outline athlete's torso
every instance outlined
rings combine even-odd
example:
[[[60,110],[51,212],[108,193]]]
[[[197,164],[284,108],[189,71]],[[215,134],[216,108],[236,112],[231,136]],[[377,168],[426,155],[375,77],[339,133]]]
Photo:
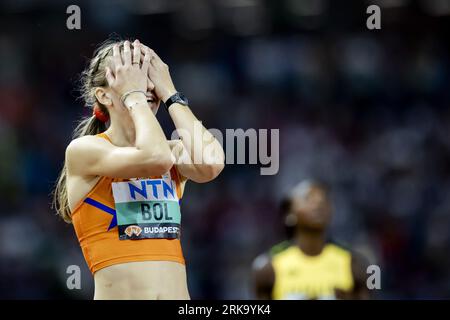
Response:
[[[91,188],[72,210],[72,222],[86,261],[94,277],[96,285],[96,298],[157,298],[158,295],[187,298],[186,278],[183,254],[179,237],[179,224],[167,223],[172,222],[182,223],[178,205],[182,195],[180,176],[174,166],[169,172],[162,176],[137,179],[124,179],[105,177],[100,177],[92,181],[84,181],[79,177],[73,177],[71,188],[74,189],[77,185],[82,188]],[[162,287],[173,287],[171,293],[164,293]],[[158,291],[153,291],[155,285],[159,287]],[[158,238],[146,238],[155,236]]]
[[[273,299],[335,299],[335,288],[346,292],[352,290],[354,283],[351,266],[351,254],[349,251],[330,243],[325,246],[320,255],[316,256],[309,256],[304,254],[298,246],[287,243],[271,254],[271,260],[275,275],[275,282],[273,287],[272,296]]]
[[[134,262],[111,265],[96,272],[94,276],[95,286],[94,300],[107,300],[128,299],[137,300],[141,299],[150,300],[186,300],[190,299],[187,284],[186,269],[184,265],[175,262],[167,261],[144,261],[140,262]]]

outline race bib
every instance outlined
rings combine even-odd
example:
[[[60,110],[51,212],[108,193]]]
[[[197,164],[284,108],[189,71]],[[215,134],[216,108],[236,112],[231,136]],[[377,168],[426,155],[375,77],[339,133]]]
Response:
[[[176,184],[171,178],[169,172],[160,179],[139,179],[123,182],[116,182],[112,183],[112,188],[115,204],[119,236],[119,240],[136,239],[176,239],[180,237],[181,215],[178,196],[176,190]]]

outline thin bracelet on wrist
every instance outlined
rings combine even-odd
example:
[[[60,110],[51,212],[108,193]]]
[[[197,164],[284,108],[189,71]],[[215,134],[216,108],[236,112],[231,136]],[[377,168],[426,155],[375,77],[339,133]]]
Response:
[[[130,94],[138,92],[145,94],[143,95],[146,96],[146,92],[142,90],[131,90],[123,94],[120,98],[121,102],[125,105],[125,100]]]

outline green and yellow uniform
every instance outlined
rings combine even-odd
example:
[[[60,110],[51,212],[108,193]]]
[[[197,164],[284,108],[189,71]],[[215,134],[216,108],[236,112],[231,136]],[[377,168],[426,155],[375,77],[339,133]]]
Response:
[[[275,280],[272,292],[272,299],[278,300],[297,299],[335,299],[335,289],[341,290],[345,292],[353,290],[354,282],[352,271],[352,256],[351,252],[335,244],[330,243],[326,244],[321,253],[316,256],[309,256],[304,254],[298,246],[286,241],[272,248],[270,253],[272,265],[275,273]]]

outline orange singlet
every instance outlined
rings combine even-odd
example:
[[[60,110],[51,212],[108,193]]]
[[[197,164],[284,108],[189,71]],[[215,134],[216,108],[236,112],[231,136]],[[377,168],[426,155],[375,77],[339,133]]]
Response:
[[[119,240],[117,221],[115,213],[115,204],[112,189],[112,183],[117,182],[130,181],[130,179],[125,179],[105,177],[101,177],[97,183],[84,199],[81,200],[72,212],[72,219],[76,234],[84,256],[89,268],[93,274],[97,271],[111,265],[129,262],[156,260],[165,261],[172,261],[185,264],[180,241],[179,239],[151,239],[129,240]],[[182,198],[180,177],[175,167],[172,167],[170,171],[170,178],[176,183],[176,193],[179,199]],[[102,133],[97,135],[106,139],[111,142],[109,138],[106,134]],[[151,179],[158,179],[162,177],[151,177]]]

